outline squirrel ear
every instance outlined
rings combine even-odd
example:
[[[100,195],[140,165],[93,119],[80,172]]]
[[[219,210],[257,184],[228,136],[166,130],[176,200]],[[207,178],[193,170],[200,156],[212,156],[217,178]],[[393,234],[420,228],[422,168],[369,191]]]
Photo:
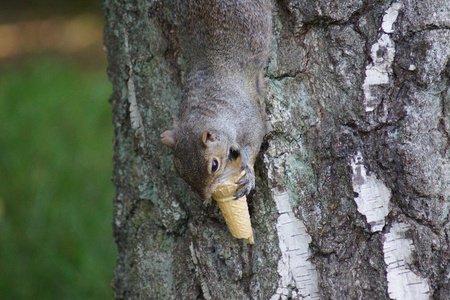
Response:
[[[160,135],[161,139],[162,144],[163,144],[171,148],[174,148],[176,143],[176,139],[175,132],[172,130],[168,130],[164,132]]]
[[[202,141],[204,146],[208,146],[209,141],[210,142],[214,142],[215,141],[215,137],[213,133],[211,131],[207,130],[203,131],[201,138]]]

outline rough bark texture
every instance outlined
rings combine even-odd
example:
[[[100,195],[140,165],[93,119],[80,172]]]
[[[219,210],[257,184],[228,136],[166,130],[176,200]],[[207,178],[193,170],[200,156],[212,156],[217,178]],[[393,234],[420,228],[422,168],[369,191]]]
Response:
[[[104,12],[106,17],[105,40],[109,63],[108,73],[115,89],[111,98],[115,130],[114,181],[117,190],[114,202],[114,233],[119,252],[113,285],[117,299],[448,299],[450,292],[450,230],[449,215],[450,193],[450,87],[450,5],[447,0],[359,1],[296,1],[280,0],[273,4],[274,33],[273,50],[266,73],[269,92],[266,105],[272,128],[266,138],[256,165],[257,189],[249,198],[256,245],[250,246],[230,235],[215,203],[203,203],[173,171],[171,152],[159,143],[159,134],[170,127],[177,110],[184,67],[169,1],[132,1],[104,0]]]

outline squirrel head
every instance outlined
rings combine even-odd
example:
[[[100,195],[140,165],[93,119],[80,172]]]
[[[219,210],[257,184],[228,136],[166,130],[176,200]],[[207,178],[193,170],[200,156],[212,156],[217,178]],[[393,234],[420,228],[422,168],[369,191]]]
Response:
[[[218,183],[227,179],[226,176],[230,175],[229,169],[233,167],[231,162],[236,161],[239,156],[239,151],[229,145],[226,138],[219,133],[211,130],[205,130],[200,134],[194,135],[194,140],[192,140],[192,134],[183,134],[176,130],[168,130],[161,134],[161,142],[165,145],[174,149],[174,166],[176,171],[202,198],[206,199],[210,198]]]

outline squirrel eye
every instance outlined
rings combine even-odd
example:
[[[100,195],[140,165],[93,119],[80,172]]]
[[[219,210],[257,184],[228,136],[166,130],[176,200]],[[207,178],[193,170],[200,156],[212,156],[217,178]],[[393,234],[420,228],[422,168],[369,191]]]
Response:
[[[219,168],[219,163],[217,159],[213,159],[212,162],[211,167],[211,171],[213,174],[216,170],[217,172],[218,166]]]
[[[228,159],[233,161],[237,159],[238,158],[240,154],[239,150],[233,149],[234,148],[230,148],[229,152]]]

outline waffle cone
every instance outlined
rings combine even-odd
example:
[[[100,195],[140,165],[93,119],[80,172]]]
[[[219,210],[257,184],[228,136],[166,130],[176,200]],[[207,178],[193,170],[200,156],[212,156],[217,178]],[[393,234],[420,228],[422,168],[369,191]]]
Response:
[[[227,225],[231,233],[235,238],[244,239],[247,243],[254,244],[254,240],[246,198],[245,196],[238,199],[234,200],[234,195],[238,186],[235,182],[246,173],[243,171],[242,173],[223,182],[218,185],[212,196],[218,204]]]

